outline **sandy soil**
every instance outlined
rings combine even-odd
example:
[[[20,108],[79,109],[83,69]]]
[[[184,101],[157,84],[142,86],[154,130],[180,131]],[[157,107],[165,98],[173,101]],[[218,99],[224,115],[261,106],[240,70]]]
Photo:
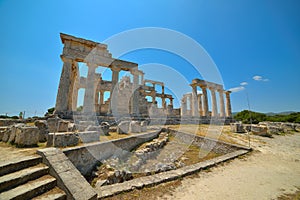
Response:
[[[252,136],[252,146],[255,150],[251,154],[240,159],[236,159],[223,165],[212,168],[210,173],[200,172],[198,178],[189,179],[183,179],[181,185],[174,189],[173,193],[167,193],[159,199],[187,199],[191,200],[196,199],[220,199],[224,200],[229,199],[277,199],[277,197],[285,193],[294,193],[300,186],[300,133],[296,133],[292,135],[290,134],[283,136],[273,136],[276,138],[264,138],[256,136]],[[244,141],[246,145],[246,140],[242,140]]]

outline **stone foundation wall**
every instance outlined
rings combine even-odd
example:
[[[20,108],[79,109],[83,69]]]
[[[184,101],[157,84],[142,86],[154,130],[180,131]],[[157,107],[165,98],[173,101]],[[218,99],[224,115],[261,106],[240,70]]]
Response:
[[[63,150],[64,153],[69,159],[84,176],[89,175],[96,165],[100,162],[112,156],[119,156],[127,152],[132,150],[138,146],[143,143],[151,140],[157,137],[160,131],[156,131],[154,132],[134,135],[126,138],[97,143],[89,144],[83,146],[67,148]]]

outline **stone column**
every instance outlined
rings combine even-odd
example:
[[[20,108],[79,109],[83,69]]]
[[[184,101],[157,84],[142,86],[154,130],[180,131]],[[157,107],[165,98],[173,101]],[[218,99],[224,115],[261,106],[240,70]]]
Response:
[[[130,71],[133,76],[133,90],[132,94],[133,94],[132,104],[131,108],[132,106],[132,113],[133,115],[137,115],[139,113],[138,102],[138,93],[139,77],[138,73],[136,69]]]
[[[199,115],[202,116],[203,116],[203,112],[202,99],[202,94],[198,94],[198,101]]]
[[[169,98],[170,100],[170,104],[173,108],[173,98]]]
[[[192,109],[193,111],[193,105],[192,100],[193,102],[192,98],[192,94],[191,93],[187,95],[187,96],[189,103],[190,106],[188,115],[191,116],[193,115]]]
[[[205,117],[209,116],[208,105],[208,103],[207,90],[205,86],[202,86],[201,89],[202,89],[203,99],[203,116],[207,116]]]
[[[104,91],[102,90],[100,90],[100,100],[99,104],[102,105],[104,104]]]
[[[196,117],[199,116],[198,101],[197,91],[197,87],[196,85],[192,85],[192,100],[191,102],[192,116]]]
[[[156,93],[157,92],[153,91],[151,93],[152,103],[154,104],[156,100],[155,101]]]
[[[162,85],[162,94],[164,94],[165,90],[164,85]]]
[[[111,93],[112,95],[115,86],[118,82],[119,80],[119,76],[120,68],[115,67],[117,66],[113,66],[111,67],[112,73],[112,86]]]
[[[231,91],[227,91],[225,92],[226,96],[226,117],[231,117],[232,116],[231,105],[230,95]]]
[[[224,117],[225,116],[225,112],[224,99],[224,93],[223,89],[219,89],[218,91],[219,95],[220,107],[220,117]]]
[[[165,110],[166,108],[166,103],[165,98],[162,94],[161,100],[162,98],[162,106]]]
[[[186,96],[182,96],[184,97],[181,99],[181,116],[186,116],[187,105],[187,101]]]
[[[78,76],[78,72],[76,72],[75,76],[75,80],[73,88],[72,99],[72,110],[75,111],[77,110],[78,93],[79,89],[79,81],[80,77]]]
[[[84,99],[83,108],[84,112],[88,112],[87,113],[91,112],[95,112],[95,104],[94,106],[95,100],[95,71],[97,67],[97,64],[87,63],[88,69],[87,80],[85,92]]]
[[[72,59],[64,56],[60,56],[63,62],[63,67],[60,79],[60,81],[56,100],[55,111],[58,114],[67,112],[72,110],[72,98],[74,79],[72,73],[72,69],[73,61]]]
[[[212,107],[212,116],[215,117],[218,115],[217,104],[216,99],[215,88],[210,88],[211,93]]]

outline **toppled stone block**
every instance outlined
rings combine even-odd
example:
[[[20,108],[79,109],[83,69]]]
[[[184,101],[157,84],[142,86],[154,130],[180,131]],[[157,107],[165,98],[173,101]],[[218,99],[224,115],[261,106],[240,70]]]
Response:
[[[117,127],[117,133],[120,134],[128,134],[129,132],[129,128],[130,122],[128,121],[123,121],[119,123]]]
[[[79,132],[77,133],[80,138],[81,142],[86,143],[96,142],[100,141],[100,132],[98,131],[88,131],[84,132]]]
[[[0,119],[0,126],[8,126],[12,125],[16,123],[22,123],[22,120],[14,119]]]
[[[69,122],[64,120],[60,120],[58,123],[58,132],[68,132],[68,128]]]
[[[101,136],[102,134],[107,136],[108,135],[109,135],[110,124],[107,122],[102,122],[100,126],[101,130],[100,132]]]
[[[230,124],[231,130],[231,132],[238,133],[245,133],[245,131],[242,123],[232,123]]]
[[[37,128],[38,126],[39,132],[39,142],[46,142],[47,140],[48,135],[49,131],[48,130],[47,121],[45,120],[36,120],[34,123]]]
[[[129,131],[131,133],[140,133],[141,131],[141,125],[139,121],[132,121],[130,122]]]
[[[53,133],[58,131],[58,123],[60,120],[60,118],[49,118],[47,121],[48,129],[50,133]]]
[[[281,127],[284,131],[285,132],[291,132],[296,131],[295,126],[293,123],[282,123]]]
[[[53,146],[56,147],[61,147],[74,146],[78,145],[79,141],[79,137],[77,133],[67,132],[63,132],[65,133],[49,133],[47,141],[47,147]]]
[[[2,141],[4,142],[8,142],[9,139],[11,134],[11,129],[9,128],[5,131],[4,132],[2,137]]]
[[[275,126],[269,125],[268,127],[268,131],[266,131],[270,134],[277,134],[278,135],[284,132],[283,128],[279,127],[280,126]]]
[[[148,123],[147,121],[142,121],[141,124],[141,132],[146,132],[147,131],[147,127]]]
[[[15,141],[16,133],[21,130],[18,128],[26,126],[25,124],[15,124],[11,126],[11,131],[10,136],[7,142],[12,143],[16,142]]]
[[[16,145],[21,147],[24,146],[33,146],[38,144],[39,140],[39,130],[37,127],[27,126],[20,126],[22,127],[17,127],[15,139],[15,143]]]

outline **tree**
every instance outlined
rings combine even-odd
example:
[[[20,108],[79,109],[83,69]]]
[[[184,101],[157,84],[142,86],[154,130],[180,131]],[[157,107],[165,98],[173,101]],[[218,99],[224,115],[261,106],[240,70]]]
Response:
[[[240,112],[235,115],[234,118],[239,121],[242,121],[242,123],[251,124],[249,123],[257,124],[262,121],[264,121],[268,118],[267,117],[265,114],[251,111],[247,110],[244,110]]]

